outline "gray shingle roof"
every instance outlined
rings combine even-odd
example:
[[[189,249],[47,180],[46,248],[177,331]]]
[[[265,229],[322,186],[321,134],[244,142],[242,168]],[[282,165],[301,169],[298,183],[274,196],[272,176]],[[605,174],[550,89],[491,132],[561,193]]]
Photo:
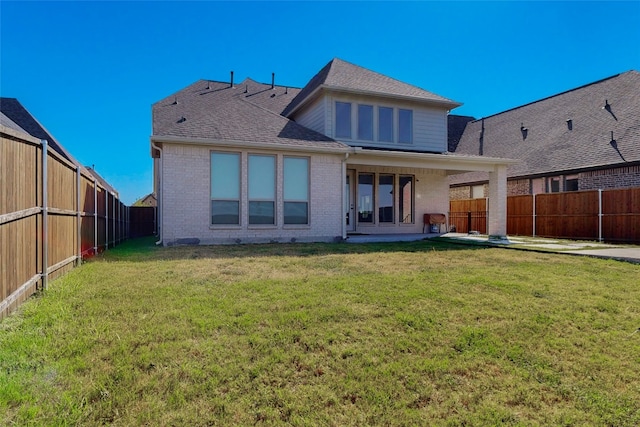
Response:
[[[212,139],[285,145],[331,148],[346,148],[346,145],[300,125],[280,115],[283,108],[295,97],[300,90],[276,86],[272,89],[270,84],[261,84],[250,79],[246,80],[231,88],[229,83],[201,80],[158,102],[153,105],[153,135],[192,138]]]
[[[468,123],[455,153],[482,155],[518,159],[522,162],[508,167],[508,177],[520,177],[619,165],[640,162],[640,72],[629,71],[494,115]],[[456,176],[453,183],[461,183],[479,179],[469,176]],[[480,136],[482,135],[482,152],[480,146]],[[611,144],[612,132],[615,143]]]
[[[418,101],[439,103],[453,108],[462,104],[417,87],[350,63],[337,58],[334,58],[313,77],[291,103],[283,112],[283,115],[288,116],[300,106],[319,88],[323,88],[332,90],[372,94],[405,98],[410,98]]]

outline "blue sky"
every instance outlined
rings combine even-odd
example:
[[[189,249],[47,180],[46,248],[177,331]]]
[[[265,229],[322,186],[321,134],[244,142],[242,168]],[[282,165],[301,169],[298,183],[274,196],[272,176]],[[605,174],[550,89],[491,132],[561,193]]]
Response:
[[[204,2],[96,2],[88,1],[0,1],[0,94],[18,99],[82,164],[95,165],[96,170],[120,192],[122,200],[129,204],[152,191],[152,164],[149,154],[149,137],[151,133],[151,104],[200,79],[227,81],[233,69],[236,82],[248,77],[267,83],[275,71],[277,84],[301,87],[335,56],[463,103],[453,114],[486,116],[632,69],[640,70],[640,1],[614,2],[518,2]]]

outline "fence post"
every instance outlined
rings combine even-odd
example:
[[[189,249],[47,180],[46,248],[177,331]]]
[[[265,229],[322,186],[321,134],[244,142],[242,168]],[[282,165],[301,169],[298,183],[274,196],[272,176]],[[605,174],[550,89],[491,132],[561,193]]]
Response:
[[[533,207],[532,211],[533,219],[533,237],[537,236],[536,235],[536,195],[534,192],[533,197]]]
[[[599,239],[598,237],[599,242],[602,242],[602,216],[603,218],[602,209],[602,189],[598,189],[598,210],[599,208],[598,215],[598,227]]]
[[[471,233],[472,229],[472,225],[471,227],[472,221],[472,216],[471,211],[468,211],[467,218],[467,230],[468,234]]]
[[[48,140],[41,140],[42,146],[42,288],[47,290],[48,282],[47,284],[48,278],[48,170],[47,166],[48,152]]]
[[[94,182],[93,180],[94,186],[94,246],[93,251],[94,249],[94,255],[97,254],[98,234],[98,208],[97,203],[98,199],[97,192],[98,191],[96,178],[94,176]]]
[[[81,214],[81,197],[80,193],[81,189],[81,170],[79,164],[76,168],[76,188],[77,192],[76,197],[76,204],[77,236],[77,257],[76,265],[80,265],[82,261],[82,238],[81,234],[82,230],[81,225],[82,221]]]

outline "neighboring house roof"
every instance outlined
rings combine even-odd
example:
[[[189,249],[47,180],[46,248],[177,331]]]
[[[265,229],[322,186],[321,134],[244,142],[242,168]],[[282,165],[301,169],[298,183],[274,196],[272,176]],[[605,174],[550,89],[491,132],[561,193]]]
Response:
[[[463,134],[467,124],[468,123],[475,120],[475,118],[471,116],[452,115],[451,114],[447,116],[448,134],[448,152],[455,152],[458,144]]]
[[[324,135],[302,126],[280,115],[283,108],[295,97],[299,90],[259,83],[247,78],[241,83],[233,87],[228,83],[200,80],[153,105],[153,140],[158,141],[173,139],[180,139],[270,144],[281,146],[336,149],[346,149],[346,145]]]
[[[132,206],[139,206],[143,207],[148,206],[154,207],[157,206],[157,199],[154,193],[151,193],[135,201]]]
[[[508,167],[508,176],[512,178],[620,166],[640,162],[640,72],[629,71],[469,123],[456,149],[456,153],[482,155],[518,159],[522,162]],[[475,174],[456,176],[452,184],[486,180],[486,176]]]
[[[17,99],[2,97],[0,100],[0,112],[21,129],[32,136],[43,140],[47,140],[49,146],[65,158],[75,164],[78,164],[73,157],[50,134],[22,105]]]
[[[449,99],[417,87],[353,64],[340,59],[334,58],[313,77],[283,112],[284,116],[289,116],[303,105],[315,97],[316,93],[321,89],[389,97],[410,99],[416,101],[433,103],[445,106],[450,109],[460,106],[461,104]]]

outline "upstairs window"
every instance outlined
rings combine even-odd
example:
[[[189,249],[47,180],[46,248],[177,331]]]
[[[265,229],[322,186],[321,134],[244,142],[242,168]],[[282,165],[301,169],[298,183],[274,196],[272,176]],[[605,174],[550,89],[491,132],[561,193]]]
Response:
[[[351,103],[341,102],[336,102],[335,127],[335,138],[342,138],[351,139]]]
[[[398,130],[399,128],[399,143],[413,143],[413,114],[412,110],[403,109],[399,109]]]
[[[387,107],[378,107],[378,140],[382,142],[393,142],[394,137],[393,114],[393,108]]]
[[[358,133],[357,135],[359,140],[364,140],[373,141],[373,106],[369,105],[358,105]]]

